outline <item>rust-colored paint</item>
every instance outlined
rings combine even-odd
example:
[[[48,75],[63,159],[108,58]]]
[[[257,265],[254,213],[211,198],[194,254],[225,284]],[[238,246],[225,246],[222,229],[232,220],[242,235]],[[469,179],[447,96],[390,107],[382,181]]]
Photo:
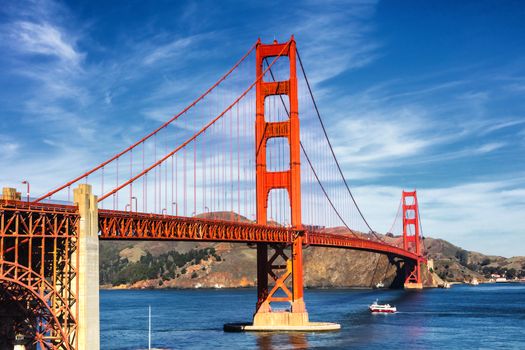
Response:
[[[296,44],[293,36],[288,43],[281,43],[263,44],[259,41],[256,46],[256,76],[260,77],[256,84],[256,121],[255,130],[257,223],[264,226],[267,222],[268,198],[271,189],[287,189],[290,203],[292,229],[302,230],[300,175],[300,135],[297,90],[296,61]],[[263,244],[258,244],[258,291],[257,312],[267,312],[271,311],[269,303],[273,301],[289,301],[292,307],[292,312],[304,312],[303,291],[302,235],[294,235],[291,242],[291,256],[289,269],[274,279],[274,287],[269,292],[268,275],[274,277],[277,273],[270,262],[276,255],[283,255],[281,247],[271,246],[274,252],[269,262],[268,257],[268,247]],[[287,171],[272,172],[267,170],[266,148],[268,139],[282,137],[288,139],[290,154],[290,165]],[[290,102],[289,120],[277,122],[269,122],[265,120],[265,98],[274,95],[287,95]],[[267,57],[287,56],[289,60],[289,80],[273,82],[264,82],[263,62]],[[273,295],[279,288],[287,296],[276,299]],[[289,276],[292,280],[292,292],[285,286]]]
[[[33,205],[26,202],[1,200],[0,206],[0,301],[6,305],[19,305],[16,310],[25,310],[22,318],[15,321],[12,331],[16,330],[30,337],[32,343],[43,349],[77,349],[77,323],[78,307],[77,300],[78,282],[76,278],[78,271],[77,225],[79,221],[79,216],[75,206]],[[0,334],[4,338],[15,334]]]

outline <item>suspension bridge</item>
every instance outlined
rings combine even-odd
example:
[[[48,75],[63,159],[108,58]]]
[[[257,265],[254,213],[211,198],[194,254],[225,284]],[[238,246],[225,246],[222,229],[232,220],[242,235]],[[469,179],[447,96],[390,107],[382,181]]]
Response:
[[[13,188],[4,188],[0,206],[0,310],[1,314],[0,337],[13,340],[20,335],[30,344],[42,349],[99,349],[98,240],[168,240],[243,243],[257,245],[257,296],[253,321],[248,327],[256,330],[333,329],[339,325],[309,321],[303,292],[303,247],[314,246],[360,250],[388,255],[403,264],[405,288],[422,289],[422,264],[426,263],[420,242],[420,222],[416,191],[402,193],[398,236],[390,237],[378,234],[369,225],[353,196],[326,130],[293,36],[288,42],[264,44],[259,40],[221,77],[202,94],[166,122],[130,146],[77,177],[37,197],[30,197],[27,181],[27,199]]]

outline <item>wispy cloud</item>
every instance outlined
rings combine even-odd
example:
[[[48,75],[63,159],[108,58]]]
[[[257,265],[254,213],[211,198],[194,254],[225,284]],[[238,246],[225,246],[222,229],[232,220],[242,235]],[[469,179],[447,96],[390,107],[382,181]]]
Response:
[[[379,55],[380,42],[370,38],[375,28],[371,20],[374,15],[377,1],[354,1],[348,2],[332,1],[321,4],[312,1],[307,9],[298,10],[295,18],[296,24],[291,27],[301,45],[299,49],[302,58],[310,75],[309,77],[314,84],[320,83],[350,69],[356,69],[367,65],[376,59]]]
[[[195,44],[202,39],[203,35],[196,35],[178,39],[163,45],[155,47],[143,60],[144,64],[148,65],[155,64],[162,60],[171,59],[173,60],[176,57],[181,57],[188,54],[188,48]]]
[[[15,142],[4,141],[0,142],[0,157],[4,159],[11,159],[15,157],[20,146]]]
[[[7,30],[7,38],[10,43],[12,48],[22,53],[33,54],[39,54],[47,56],[52,56],[66,62],[70,62],[76,65],[83,59],[84,55],[75,49],[74,45],[61,28],[46,22],[38,23],[23,21],[17,21],[10,24]]]
[[[336,150],[343,162],[350,164],[357,163],[361,164],[372,163],[380,163],[384,161],[391,161],[421,153],[433,143],[432,139],[420,137],[430,126],[409,108],[392,115],[389,121],[377,115],[371,114],[357,118],[351,117],[339,121],[333,129],[336,130],[335,139],[337,143]]]

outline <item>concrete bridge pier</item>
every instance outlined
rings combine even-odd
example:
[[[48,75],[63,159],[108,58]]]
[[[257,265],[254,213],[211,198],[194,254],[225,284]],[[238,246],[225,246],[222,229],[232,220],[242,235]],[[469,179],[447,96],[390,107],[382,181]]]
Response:
[[[74,191],[74,201],[78,208],[80,216],[78,239],[79,260],[78,263],[78,292],[77,298],[78,306],[77,325],[78,323],[78,350],[100,350],[99,299],[99,265],[98,216],[97,197],[92,194],[92,189],[91,185],[85,184],[80,184]]]

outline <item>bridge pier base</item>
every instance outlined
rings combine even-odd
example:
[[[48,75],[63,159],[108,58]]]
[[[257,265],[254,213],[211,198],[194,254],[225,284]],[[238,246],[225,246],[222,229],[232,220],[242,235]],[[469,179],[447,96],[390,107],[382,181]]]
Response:
[[[405,283],[404,285],[404,289],[407,290],[422,290],[423,288],[423,284],[421,283]]]
[[[79,256],[78,271],[78,313],[77,317],[78,327],[78,350],[100,350],[99,300],[99,261],[98,220],[97,197],[93,195],[91,185],[81,184],[74,191],[74,201],[78,206],[80,218],[78,237],[79,240],[78,245]]]
[[[406,278],[405,280],[404,287],[405,290],[422,290],[423,286],[421,274],[421,263],[422,262],[418,261],[413,264],[409,264],[407,261],[404,266]]]
[[[331,331],[341,329],[339,324],[324,322],[310,322],[303,298],[303,272],[302,253],[303,235],[293,236],[293,242],[290,247],[291,258],[288,257],[285,245],[276,245],[258,244],[258,299],[252,324],[228,324],[224,326],[224,331],[298,331],[302,332]],[[286,304],[289,308],[272,310],[271,303]],[[273,281],[273,286],[268,286],[268,275]],[[268,255],[269,247],[273,251]]]

